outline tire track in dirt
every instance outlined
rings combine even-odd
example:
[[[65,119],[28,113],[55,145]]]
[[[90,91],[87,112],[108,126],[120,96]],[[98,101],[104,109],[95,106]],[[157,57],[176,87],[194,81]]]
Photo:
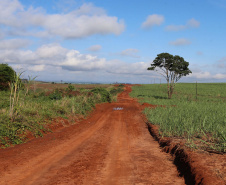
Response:
[[[110,144],[109,151],[108,155],[104,162],[106,164],[104,169],[102,170],[103,172],[102,176],[104,177],[101,183],[99,184],[107,184],[111,185],[116,184],[132,184],[134,175],[133,171],[134,167],[132,160],[129,153],[130,152],[130,148],[127,127],[126,123],[123,119],[125,115],[124,114],[125,111],[119,110],[121,111],[117,111],[113,112],[112,116],[117,119],[112,119],[112,123],[110,124],[114,125],[114,129],[112,133],[112,140]],[[126,109],[126,107],[124,104],[123,108]],[[122,105],[121,104],[117,105],[122,107]]]
[[[128,86],[126,91],[120,94],[117,103],[106,104],[98,105],[92,116],[76,125],[59,130],[57,133],[49,134],[43,137],[13,148],[4,150],[0,150],[0,180],[1,184],[82,184],[115,184],[163,184],[184,184],[184,179],[178,176],[177,170],[170,159],[169,155],[161,151],[157,142],[149,134],[147,127],[140,114],[139,105],[136,101],[129,97],[128,94],[131,90]],[[123,110],[112,110],[116,107],[123,107]]]
[[[41,155],[40,155],[33,160],[28,160],[28,162],[24,165],[14,169],[14,170],[17,173],[13,174],[10,173],[5,175],[5,180],[2,181],[9,184],[31,184],[41,176],[41,175],[46,173],[51,166],[51,165],[58,166],[55,164],[64,163],[61,161],[65,161],[64,157],[65,158],[68,158],[73,151],[77,149],[80,145],[88,139],[97,131],[101,128],[108,118],[108,113],[107,116],[101,116],[96,120],[96,124],[92,125],[89,129],[83,131],[83,132],[69,140],[67,142],[60,145],[54,147],[54,150],[49,150]]]

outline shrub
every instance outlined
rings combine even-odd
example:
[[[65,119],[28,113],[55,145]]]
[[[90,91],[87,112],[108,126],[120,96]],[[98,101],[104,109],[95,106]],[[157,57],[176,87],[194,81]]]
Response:
[[[117,87],[124,88],[126,86],[123,84],[121,84]]]
[[[101,96],[101,101],[104,102],[111,102],[111,95],[110,94],[106,89],[102,88],[95,88],[90,91],[95,94],[100,94]]]
[[[110,90],[110,94],[115,95],[116,95],[121,92],[123,91],[122,85],[121,88],[119,85],[118,87],[114,87],[114,88]]]
[[[62,99],[62,92],[58,89],[56,89],[53,93],[49,95],[49,98],[52,100],[58,100]]]
[[[9,89],[9,83],[14,81],[14,78],[16,74],[14,70],[9,66],[7,65],[9,64],[0,64],[0,90],[5,90]]]
[[[70,84],[69,84],[67,88],[66,87],[66,91],[70,92],[76,89],[75,88],[75,87]]]

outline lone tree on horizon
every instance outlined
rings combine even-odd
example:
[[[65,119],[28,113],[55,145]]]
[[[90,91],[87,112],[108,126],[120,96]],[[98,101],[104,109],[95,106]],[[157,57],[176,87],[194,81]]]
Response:
[[[172,95],[174,90],[175,84],[181,77],[189,75],[191,72],[188,67],[189,66],[189,62],[186,62],[183,57],[181,57],[177,55],[174,56],[168,53],[159,53],[151,65],[152,66],[146,69],[148,70],[152,70],[157,72],[163,76],[167,80],[168,98],[169,99],[171,99]]]

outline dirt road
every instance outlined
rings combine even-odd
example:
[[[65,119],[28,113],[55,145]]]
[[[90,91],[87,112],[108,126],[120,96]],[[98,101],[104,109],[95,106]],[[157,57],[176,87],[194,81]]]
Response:
[[[131,88],[128,86],[125,92],[120,95],[117,103],[109,103],[98,105],[90,117],[78,124],[58,130],[57,132],[45,135],[45,137],[32,140],[30,142],[8,149],[0,150],[0,184],[10,184],[14,185],[19,184],[38,184],[42,185],[47,184],[78,184],[93,185],[98,184],[111,185],[130,185],[135,184],[139,185],[144,184],[165,185],[170,184],[175,185],[180,184],[184,184],[184,179],[178,176],[177,170],[170,159],[170,156],[162,152],[158,144],[150,135],[146,125],[142,118],[139,104],[128,96]],[[121,108],[121,110],[115,110],[115,108]]]

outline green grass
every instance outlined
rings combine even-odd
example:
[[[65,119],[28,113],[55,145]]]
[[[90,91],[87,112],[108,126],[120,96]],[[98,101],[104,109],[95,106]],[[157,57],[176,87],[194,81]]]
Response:
[[[167,99],[167,88],[165,84],[160,85],[154,84],[150,85],[134,86],[130,95],[139,99],[140,103],[144,102],[156,105],[166,105],[163,107],[158,107],[155,109],[146,108],[144,111],[149,121],[153,124],[159,125],[159,131],[162,136],[173,137],[178,137],[187,140],[187,144],[208,150],[214,150],[224,152],[226,152],[226,83],[213,83],[211,84],[198,84],[197,99],[196,96],[196,84],[176,84],[175,92],[172,99]]]
[[[79,90],[76,90],[77,95],[71,95],[69,89],[57,89],[54,91],[52,91],[48,96],[45,90],[41,89],[36,89],[35,93],[31,90],[28,96],[24,97],[25,92],[23,91],[20,92],[19,106],[15,107],[16,114],[14,119],[12,120],[9,115],[9,100],[10,92],[6,91],[0,91],[0,146],[5,147],[16,144],[22,143],[26,141],[26,136],[27,132],[31,132],[35,137],[42,136],[46,132],[50,131],[47,125],[52,123],[50,122],[57,118],[61,117],[65,119],[72,116],[82,116],[86,117],[94,108],[97,103],[107,102],[111,101],[116,100],[116,95],[123,90],[122,87],[114,87],[108,85],[106,89],[98,86],[97,90],[95,92],[95,87],[86,89],[85,87]]]

